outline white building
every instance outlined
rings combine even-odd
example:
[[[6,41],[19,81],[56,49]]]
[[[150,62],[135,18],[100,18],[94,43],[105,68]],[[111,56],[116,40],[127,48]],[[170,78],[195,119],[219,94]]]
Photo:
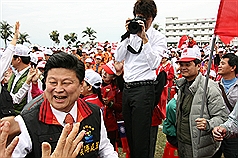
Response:
[[[202,45],[210,43],[214,32],[214,30],[216,23],[216,19],[214,18],[191,19],[189,20],[179,20],[178,17],[166,17],[165,28],[165,34],[167,38],[167,41],[168,45],[177,44],[182,36],[185,35],[193,34],[194,36],[194,38],[198,45]],[[238,39],[237,37],[230,43],[237,46],[238,44]],[[221,42],[218,37],[218,42],[221,43]]]
[[[205,43],[210,43],[210,41],[214,32],[214,28],[216,23],[216,19],[214,18],[195,19],[187,20],[178,20],[178,17],[166,17],[165,30],[165,34],[167,38],[168,45],[175,44],[177,44],[181,36],[186,35],[193,34],[194,36],[195,41],[200,45],[207,44]]]

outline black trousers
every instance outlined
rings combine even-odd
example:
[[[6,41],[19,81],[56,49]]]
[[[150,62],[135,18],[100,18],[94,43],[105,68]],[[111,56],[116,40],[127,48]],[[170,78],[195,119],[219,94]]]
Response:
[[[212,158],[221,158],[223,152],[224,157],[227,158],[238,158],[238,138],[230,138],[228,139],[224,139],[222,142],[221,146],[217,152],[216,152]]]
[[[154,85],[142,85],[144,86],[140,86],[132,88],[124,88],[122,101],[122,108],[123,116],[125,124],[126,132],[128,143],[130,150],[130,157],[133,158],[147,158],[149,157],[150,145],[150,129],[152,120],[152,116],[154,107],[155,92],[155,88]]]

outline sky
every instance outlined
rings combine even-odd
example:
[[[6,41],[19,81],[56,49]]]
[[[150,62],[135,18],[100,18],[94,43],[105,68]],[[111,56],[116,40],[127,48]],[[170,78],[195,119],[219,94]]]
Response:
[[[49,38],[49,33],[56,29],[60,34],[60,42],[59,46],[64,46],[66,43],[62,36],[73,32],[77,34],[80,41],[84,42],[88,40],[88,37],[82,38],[82,31],[86,30],[86,27],[90,27],[98,33],[95,34],[97,37],[95,41],[103,42],[107,41],[112,42],[116,42],[120,41],[120,37],[125,31],[125,21],[129,18],[133,18],[133,7],[136,0],[56,0],[0,0],[0,21],[6,21],[13,27],[16,21],[20,21],[20,32],[22,33],[26,32],[30,37],[29,39],[32,44],[37,44],[41,46],[53,46],[53,41]],[[158,12],[157,16],[154,20],[154,23],[158,23],[163,29],[164,27],[166,17],[177,17],[181,20],[204,18],[216,18],[220,2],[220,0],[155,0]],[[0,47],[4,46],[3,40],[0,40]]]

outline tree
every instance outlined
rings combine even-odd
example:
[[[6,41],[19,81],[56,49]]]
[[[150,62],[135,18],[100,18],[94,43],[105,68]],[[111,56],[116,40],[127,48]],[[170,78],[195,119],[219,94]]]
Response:
[[[26,38],[29,38],[29,36],[26,32],[24,33],[20,33],[19,40],[18,38],[17,44],[23,44],[25,42],[31,44],[31,42]]]
[[[162,27],[161,29],[159,23],[154,23],[153,25],[153,29],[154,28],[160,32],[163,30]]]
[[[94,34],[98,33],[91,28],[90,27],[86,27],[86,30],[81,33],[85,34],[81,37],[83,38],[87,36],[88,36],[89,40],[91,40],[93,43],[93,40],[97,38]]]
[[[58,45],[60,42],[59,38],[59,34],[57,30],[52,31],[50,34],[49,34],[52,41],[53,41]]]
[[[64,40],[66,40],[69,46],[75,42],[77,41],[77,34],[75,33],[71,33],[68,35],[69,34],[64,35]]]
[[[9,37],[10,38],[11,37],[12,39],[12,34],[14,33],[10,30],[14,27],[12,26],[5,21],[1,21],[3,22],[0,22],[0,33],[1,37],[4,41],[5,45],[5,49],[7,46],[7,41],[10,41]]]

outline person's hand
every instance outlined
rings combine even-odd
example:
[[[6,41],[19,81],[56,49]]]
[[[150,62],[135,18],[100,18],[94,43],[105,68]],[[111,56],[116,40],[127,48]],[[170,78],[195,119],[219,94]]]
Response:
[[[9,135],[10,125],[11,124],[7,121],[2,121],[0,124],[0,158],[11,158],[13,152],[19,140],[18,136],[17,138],[16,136],[11,143],[6,147],[8,135]]]
[[[70,131],[70,125],[68,124],[64,127],[60,137],[58,141],[57,145],[53,153],[51,155],[51,147],[49,143],[45,142],[42,143],[42,158],[64,158],[68,157],[73,158],[77,156],[79,152],[83,145],[83,142],[80,142],[84,136],[85,132],[84,130],[82,131],[78,134],[80,123],[76,123],[73,127],[72,131],[71,132]],[[71,133],[69,134],[68,134],[69,132]]]
[[[125,26],[126,30],[129,31],[128,26],[129,24],[132,19],[130,18],[129,17],[126,21]]]
[[[29,71],[25,82],[29,85],[32,81],[33,76],[36,75],[36,69],[32,67],[29,69]]]
[[[32,78],[32,83],[35,84],[37,83],[37,81],[40,77],[42,73],[40,70],[39,71],[37,67],[36,69],[36,73]]]
[[[217,141],[222,141],[225,136],[227,131],[226,128],[219,126],[217,127],[216,127],[212,130],[213,138]]]
[[[14,36],[11,42],[11,44],[15,46],[17,41],[19,37],[20,32],[19,31],[20,24],[18,20],[15,24],[15,27]]]
[[[114,66],[116,70],[116,75],[119,76],[123,73],[123,69],[124,63],[122,62],[115,61],[114,64]]]
[[[137,34],[142,40],[144,45],[145,44],[148,42],[148,39],[146,35],[145,24],[142,20],[139,20],[137,21],[141,27],[141,30],[143,31],[139,31]]]
[[[198,118],[194,121],[197,123],[197,128],[200,130],[206,130],[207,124],[207,122],[205,118]]]

